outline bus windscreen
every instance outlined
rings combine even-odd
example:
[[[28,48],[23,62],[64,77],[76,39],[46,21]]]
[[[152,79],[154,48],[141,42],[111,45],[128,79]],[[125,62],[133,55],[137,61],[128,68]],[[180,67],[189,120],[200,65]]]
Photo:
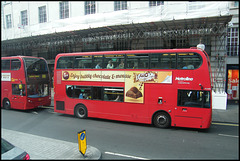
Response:
[[[42,59],[32,58],[23,58],[24,60],[27,73],[28,74],[44,74],[48,73],[47,63]]]

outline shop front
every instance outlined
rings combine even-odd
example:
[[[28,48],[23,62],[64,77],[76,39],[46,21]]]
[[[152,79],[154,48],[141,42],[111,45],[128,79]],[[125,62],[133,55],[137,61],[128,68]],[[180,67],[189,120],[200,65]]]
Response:
[[[226,89],[227,87],[226,93],[227,91],[227,97],[228,101],[233,102],[238,102],[239,100],[239,68],[237,64],[229,64],[231,65],[227,65],[227,78],[226,82],[227,84]]]

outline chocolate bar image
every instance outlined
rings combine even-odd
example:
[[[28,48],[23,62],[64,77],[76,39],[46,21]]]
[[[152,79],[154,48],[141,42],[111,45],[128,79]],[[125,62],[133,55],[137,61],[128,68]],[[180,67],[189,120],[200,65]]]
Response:
[[[142,93],[135,87],[130,88],[127,92],[126,95],[128,97],[129,97],[137,99],[137,98],[142,97]]]

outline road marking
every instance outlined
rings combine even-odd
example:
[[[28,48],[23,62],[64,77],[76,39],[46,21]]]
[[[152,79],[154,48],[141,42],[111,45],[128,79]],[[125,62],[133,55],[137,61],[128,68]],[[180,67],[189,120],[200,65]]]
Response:
[[[217,134],[221,136],[233,137],[237,137],[238,138],[240,136],[231,135],[221,134]]]
[[[142,160],[150,160],[150,159],[139,157],[128,155],[117,153],[109,152],[105,152],[105,154],[107,154],[119,156],[130,158]]]
[[[34,114],[38,114],[38,112],[34,111],[31,112]]]
[[[211,123],[213,124],[220,125],[233,126],[240,126],[238,124],[234,124],[226,123]]]

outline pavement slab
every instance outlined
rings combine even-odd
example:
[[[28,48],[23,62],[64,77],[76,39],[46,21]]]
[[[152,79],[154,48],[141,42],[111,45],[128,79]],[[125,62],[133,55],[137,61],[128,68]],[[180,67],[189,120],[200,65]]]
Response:
[[[14,145],[24,150],[29,153],[31,160],[53,159],[55,160],[60,159],[81,160],[99,160],[101,157],[101,152],[96,148],[89,145],[87,145],[87,150],[84,156],[79,152],[78,147],[78,143],[74,143],[55,139],[44,137],[39,136],[25,133],[6,129],[1,128],[1,131],[2,137]]]

